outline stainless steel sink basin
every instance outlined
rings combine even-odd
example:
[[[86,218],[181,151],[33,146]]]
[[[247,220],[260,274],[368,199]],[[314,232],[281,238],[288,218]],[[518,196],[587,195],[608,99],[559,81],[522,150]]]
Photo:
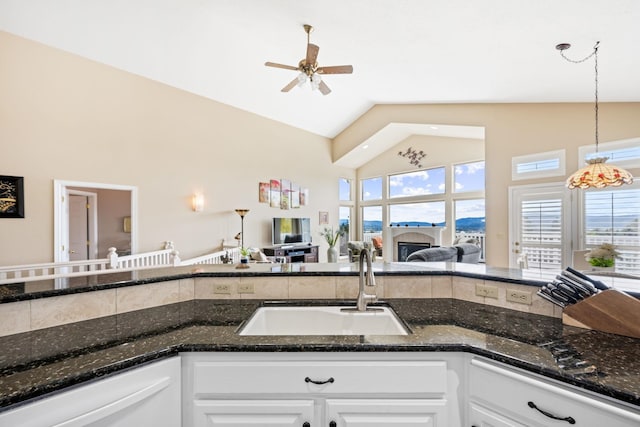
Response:
[[[252,335],[408,335],[408,331],[390,307],[370,307],[367,311],[361,312],[345,306],[264,306],[257,309],[246,324],[241,328],[238,334],[247,336]]]

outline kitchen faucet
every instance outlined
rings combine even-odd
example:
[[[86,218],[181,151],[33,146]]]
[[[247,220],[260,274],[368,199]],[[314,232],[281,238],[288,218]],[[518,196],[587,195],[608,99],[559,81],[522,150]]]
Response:
[[[369,287],[375,287],[375,279],[372,267],[371,256],[370,252],[366,247],[360,252],[359,261],[359,290],[356,309],[361,312],[375,310],[367,307],[368,303],[377,301],[377,296],[375,294],[367,294],[365,290],[365,285]],[[366,276],[365,273],[365,258],[366,260]]]

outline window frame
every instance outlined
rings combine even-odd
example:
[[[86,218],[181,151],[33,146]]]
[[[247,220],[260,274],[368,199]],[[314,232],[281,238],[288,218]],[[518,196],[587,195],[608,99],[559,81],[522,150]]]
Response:
[[[560,176],[566,176],[566,149],[559,149],[561,150],[556,150],[512,157],[512,181]],[[555,159],[559,160],[559,164],[558,168],[550,169],[535,170],[524,172],[518,172],[518,166],[523,164],[532,163],[538,163]]]

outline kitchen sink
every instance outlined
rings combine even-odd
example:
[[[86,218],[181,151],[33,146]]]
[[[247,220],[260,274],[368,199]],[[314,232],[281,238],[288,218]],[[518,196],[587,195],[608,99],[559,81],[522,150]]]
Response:
[[[355,307],[339,306],[262,306],[257,309],[246,323],[241,328],[237,334],[246,336],[253,335],[408,335],[409,332],[391,308],[376,306],[369,306],[367,311],[357,311]]]

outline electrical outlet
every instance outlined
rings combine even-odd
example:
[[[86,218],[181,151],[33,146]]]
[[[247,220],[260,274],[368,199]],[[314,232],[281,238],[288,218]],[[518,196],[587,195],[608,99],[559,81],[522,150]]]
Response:
[[[214,288],[214,294],[231,294],[231,286],[227,284],[216,284]]]
[[[254,285],[250,283],[246,284],[239,284],[237,288],[239,294],[253,294],[254,292]]]
[[[511,302],[529,305],[533,304],[532,303],[532,292],[527,291],[523,291],[512,289],[507,289],[506,299]]]
[[[479,296],[498,299],[498,288],[495,286],[476,284],[476,295]]]

